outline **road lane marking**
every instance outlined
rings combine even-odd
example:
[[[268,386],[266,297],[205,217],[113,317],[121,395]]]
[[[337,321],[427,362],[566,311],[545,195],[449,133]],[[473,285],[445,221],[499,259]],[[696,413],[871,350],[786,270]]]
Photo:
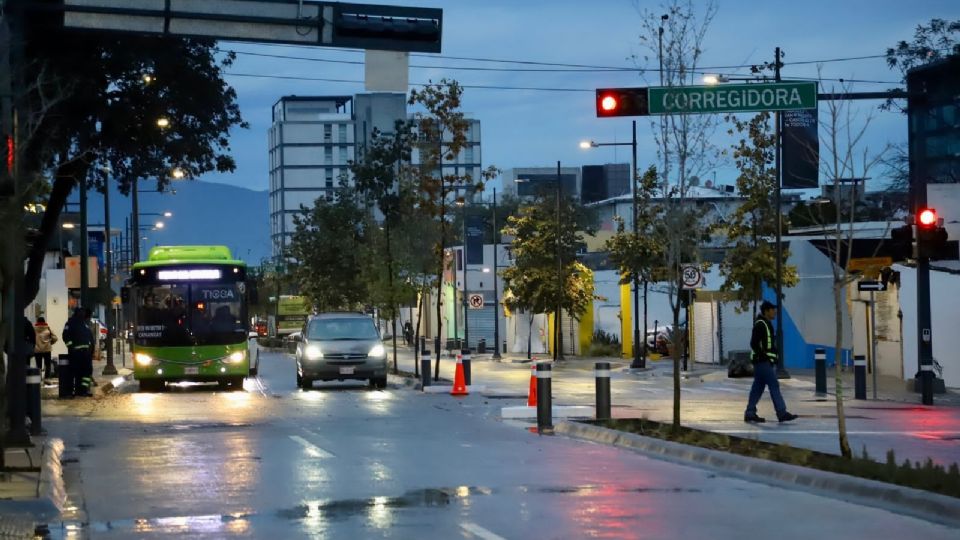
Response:
[[[335,456],[301,437],[296,435],[290,435],[289,438],[305,447],[304,448],[309,456],[319,458],[331,458]]]
[[[505,538],[498,535],[474,523],[468,522],[461,524],[461,528],[477,537],[487,540],[505,540]]]

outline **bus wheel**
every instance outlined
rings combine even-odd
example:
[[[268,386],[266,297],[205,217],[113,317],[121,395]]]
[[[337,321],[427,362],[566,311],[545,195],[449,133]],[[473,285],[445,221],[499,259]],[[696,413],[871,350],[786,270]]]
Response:
[[[385,375],[384,377],[372,378],[370,380],[370,386],[375,389],[385,389],[387,386],[387,378]]]
[[[230,383],[231,389],[236,391],[243,390],[244,376],[235,376],[230,378]]]

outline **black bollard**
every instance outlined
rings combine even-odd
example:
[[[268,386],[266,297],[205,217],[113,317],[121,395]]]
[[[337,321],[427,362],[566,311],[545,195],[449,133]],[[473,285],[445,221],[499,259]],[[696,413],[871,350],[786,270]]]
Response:
[[[58,367],[57,371],[58,379],[58,398],[68,398],[73,396],[74,386],[72,372],[70,366],[69,354],[60,354],[58,357]]]
[[[596,413],[595,415],[597,420],[611,419],[611,398],[610,375],[610,362],[595,362],[595,369],[596,405]]]
[[[827,392],[826,361],[826,350],[823,348],[815,348],[815,395],[819,397],[826,396]]]
[[[428,349],[423,349],[421,352],[420,368],[421,378],[421,383],[422,389],[430,385],[431,351]]]
[[[552,367],[550,363],[544,362],[536,364],[537,384],[537,420],[538,432],[541,434],[554,434],[554,429],[552,423]]]
[[[864,355],[854,355],[854,375],[855,399],[866,399],[866,360]]]
[[[27,368],[26,373],[27,405],[27,412],[31,422],[30,431],[30,435],[37,436],[41,435],[42,431],[40,386],[41,380],[40,369],[36,368]]]
[[[465,385],[470,386],[471,384],[471,350],[468,348],[466,348],[461,350],[463,370],[464,372],[464,379]]]

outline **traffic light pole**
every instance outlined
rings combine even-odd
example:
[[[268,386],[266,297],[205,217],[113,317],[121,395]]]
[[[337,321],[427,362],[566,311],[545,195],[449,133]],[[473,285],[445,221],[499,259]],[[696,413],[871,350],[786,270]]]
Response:
[[[777,378],[790,378],[789,374],[784,367],[783,322],[784,313],[782,284],[783,284],[782,205],[781,193],[782,189],[781,128],[781,115],[779,111],[775,111],[775,161],[776,175],[775,200],[774,204],[777,224],[776,229],[775,250],[776,288],[776,302],[778,309],[776,320],[777,362]],[[780,69],[781,48],[775,47],[775,61],[774,65],[776,82],[781,82]]]

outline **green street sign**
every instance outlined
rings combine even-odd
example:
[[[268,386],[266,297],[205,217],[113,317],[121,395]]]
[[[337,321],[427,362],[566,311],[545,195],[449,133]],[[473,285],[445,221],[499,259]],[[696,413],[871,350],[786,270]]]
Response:
[[[781,82],[777,83],[728,84],[701,86],[649,87],[648,92],[649,115],[660,115],[686,113],[698,114],[703,113],[741,112],[810,109],[817,107],[817,89],[816,82]]]

